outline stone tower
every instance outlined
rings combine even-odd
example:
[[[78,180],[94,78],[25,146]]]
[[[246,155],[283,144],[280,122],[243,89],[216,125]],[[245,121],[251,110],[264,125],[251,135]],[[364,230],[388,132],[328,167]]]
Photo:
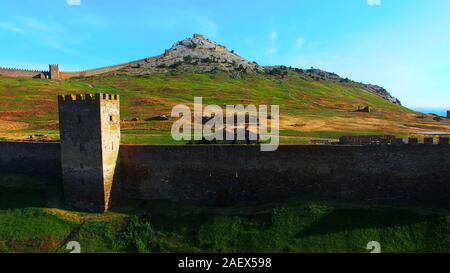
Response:
[[[66,204],[78,209],[100,212],[104,212],[108,210],[111,191],[115,175],[120,145],[120,104],[118,95],[102,94],[88,95],[67,95],[58,97],[61,144],[61,155],[64,196]]]
[[[50,64],[49,67],[49,79],[54,80],[59,80],[61,79],[60,74],[59,65],[55,64]]]

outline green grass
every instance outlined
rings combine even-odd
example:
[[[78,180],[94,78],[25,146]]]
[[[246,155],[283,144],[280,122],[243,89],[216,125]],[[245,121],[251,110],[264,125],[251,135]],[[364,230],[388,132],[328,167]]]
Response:
[[[58,243],[50,251],[65,252],[64,243],[67,237],[80,243],[84,252],[258,252],[345,252],[358,253],[367,252],[366,246],[369,241],[379,241],[383,252],[450,252],[450,217],[436,213],[424,214],[415,212],[411,209],[376,206],[364,206],[356,204],[337,204],[321,201],[306,202],[282,203],[265,205],[263,209],[259,206],[253,206],[226,208],[186,205],[176,205],[178,211],[173,212],[175,204],[148,203],[149,206],[157,206],[159,211],[134,212],[122,213],[112,212],[103,217],[87,214],[89,216],[81,223],[72,222],[50,214],[41,209],[36,208],[4,210],[0,211],[0,239],[5,246],[13,240],[18,247],[23,242],[33,240],[39,242],[50,239]],[[41,251],[38,247],[35,251]]]
[[[0,106],[0,110],[7,120],[26,122],[29,127],[3,132],[13,135],[22,134],[39,134],[47,132],[53,140],[58,138],[56,94],[112,92],[121,95],[121,118],[126,121],[135,118],[144,119],[152,116],[164,114],[170,116],[171,108],[179,103],[192,104],[195,96],[203,97],[203,105],[214,104],[221,106],[229,104],[280,105],[280,117],[299,117],[330,118],[334,117],[351,118],[362,116],[353,112],[359,106],[369,105],[377,111],[366,116],[376,119],[399,122],[411,111],[405,108],[391,103],[354,85],[328,81],[317,81],[305,75],[290,71],[287,78],[281,79],[263,74],[244,75],[241,79],[235,79],[224,73],[202,74],[175,72],[142,76],[114,75],[103,75],[92,77],[83,77],[62,81],[53,81],[19,78],[0,77],[0,98],[3,102]],[[124,133],[124,144],[175,144],[170,137],[170,127],[163,122],[148,122],[143,129],[134,133]],[[362,128],[353,130],[337,129],[329,134],[320,132],[312,133],[312,136],[338,136],[338,133],[363,134],[384,132],[397,134],[407,130],[400,125],[386,128],[381,125],[379,130]],[[305,143],[304,139],[283,139],[283,142],[296,143]],[[309,134],[298,127],[297,133],[301,136]],[[136,124],[130,129],[137,129],[143,124]],[[282,134],[290,129],[285,127]]]
[[[194,204],[124,200],[120,206],[105,214],[95,214],[45,208],[48,200],[48,190],[44,192],[38,185],[46,184],[24,176],[2,175],[0,181],[0,252],[67,252],[64,245],[69,241],[79,241],[83,252],[269,252],[367,252],[366,246],[369,241],[379,241],[383,252],[450,252],[450,217],[448,205],[422,205],[401,204],[393,205],[369,204],[313,200],[286,200],[282,202],[266,204],[245,204],[230,206],[214,206]]]
[[[33,240],[45,239],[50,237],[57,240],[61,240],[70,234],[75,224],[69,222],[58,218],[47,213],[41,209],[37,208],[24,208],[20,209],[8,209],[0,211],[0,240],[12,240],[18,242]]]
[[[152,247],[158,251],[254,252],[366,252],[366,246],[369,241],[380,241],[385,252],[445,252],[450,250],[449,224],[450,217],[431,213],[418,213],[410,208],[399,208],[376,205],[344,204],[321,201],[287,201],[282,203],[261,205],[226,207],[191,207],[187,205],[172,205],[168,211],[166,203],[155,207],[148,214],[139,217],[142,223],[152,225],[154,234],[153,242],[159,242]],[[178,241],[178,246],[174,250],[173,240]],[[167,245],[167,239],[173,244]]]
[[[183,142],[179,142],[172,139],[170,131],[152,130],[128,130],[126,131],[122,131],[121,138],[121,143],[124,144],[153,145],[157,144],[161,145],[176,144],[180,145],[185,143]]]

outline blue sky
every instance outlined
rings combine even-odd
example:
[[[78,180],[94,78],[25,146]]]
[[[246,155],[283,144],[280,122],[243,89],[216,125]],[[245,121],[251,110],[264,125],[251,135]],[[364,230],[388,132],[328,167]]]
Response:
[[[201,33],[235,51],[244,57],[263,65],[281,64],[303,68],[315,67],[334,72],[354,80],[382,85],[409,107],[450,107],[450,0],[284,0],[280,1],[246,0],[209,1],[205,0],[123,0],[2,0],[0,8],[0,66],[46,69],[47,63],[59,63],[63,70],[76,70],[114,64],[159,54],[175,42],[190,36],[194,33]]]

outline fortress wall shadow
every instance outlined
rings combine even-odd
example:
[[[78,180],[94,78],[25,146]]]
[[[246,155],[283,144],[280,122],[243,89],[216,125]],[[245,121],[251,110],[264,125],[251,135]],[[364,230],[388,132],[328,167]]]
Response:
[[[121,145],[119,163],[116,169],[119,176],[114,183],[112,199],[116,200],[120,197],[145,200],[193,201],[221,204],[240,202],[269,202],[294,197],[310,197],[352,200],[392,201],[420,201],[429,202],[450,200],[450,146],[408,146],[390,147],[322,146],[281,146],[277,152],[260,152],[259,146],[223,146],[219,145],[191,146],[143,146]],[[0,142],[0,173],[18,173],[38,177],[55,178],[60,181],[61,173],[60,144],[54,143]]]

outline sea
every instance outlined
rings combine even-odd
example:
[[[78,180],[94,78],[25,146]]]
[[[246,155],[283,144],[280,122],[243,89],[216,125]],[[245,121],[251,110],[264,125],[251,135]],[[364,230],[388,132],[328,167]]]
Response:
[[[411,109],[415,111],[427,114],[434,114],[445,117],[447,116],[447,111],[450,111],[450,106],[446,108],[442,107],[437,108],[423,107],[413,107],[409,109]]]

